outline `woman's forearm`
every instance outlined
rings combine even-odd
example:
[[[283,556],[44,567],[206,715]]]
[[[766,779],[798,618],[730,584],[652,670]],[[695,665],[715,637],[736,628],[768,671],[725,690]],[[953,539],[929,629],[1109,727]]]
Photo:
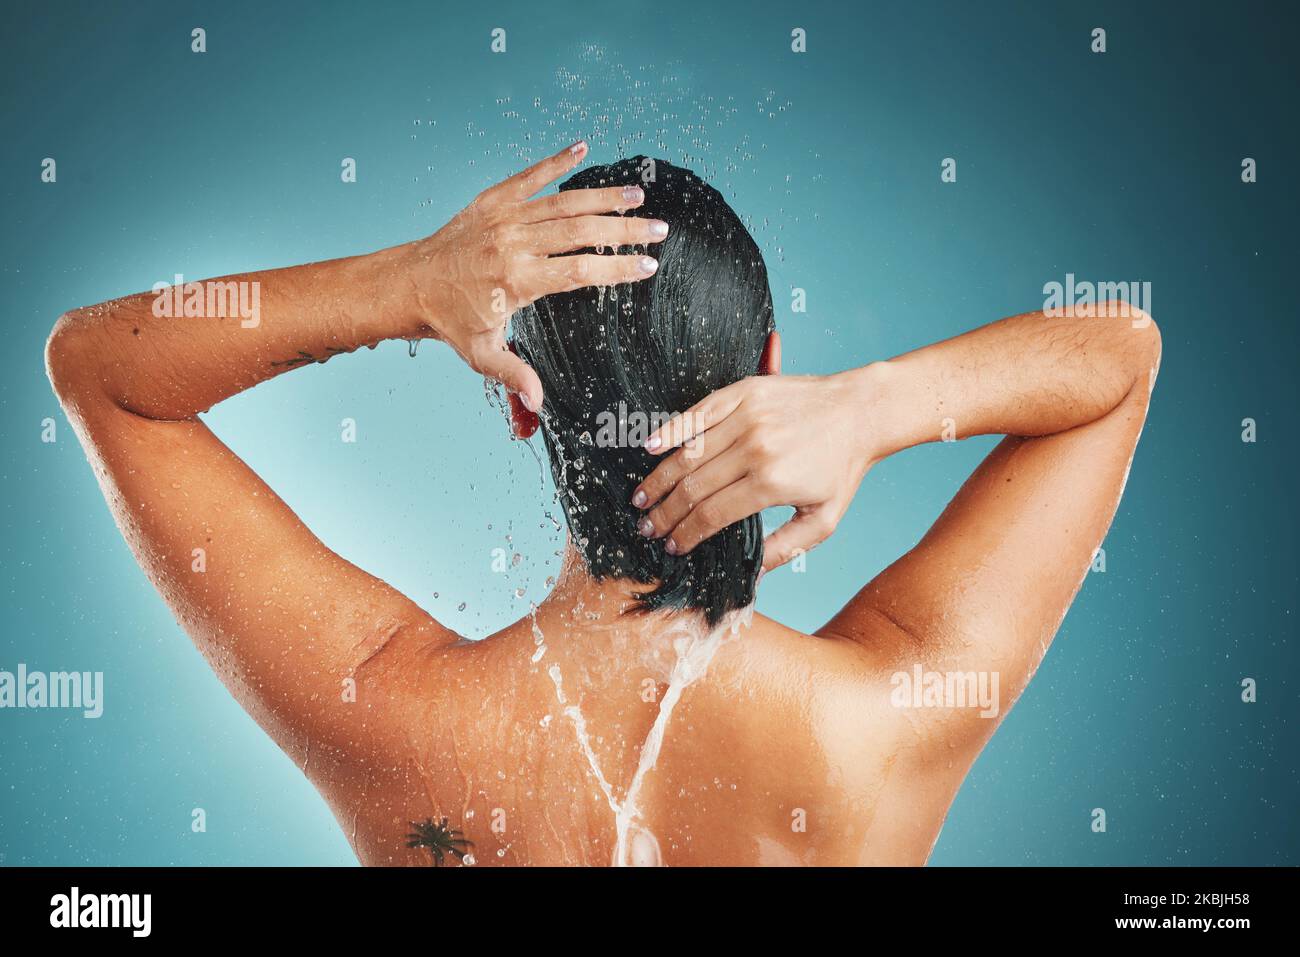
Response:
[[[1051,318],[1038,313],[1013,317],[889,360],[829,376],[756,375],[718,390],[648,437],[646,449],[663,459],[635,491],[631,504],[646,511],[639,527],[643,535],[665,539],[670,554],[684,554],[728,524],[774,506],[794,506],[796,516],[765,541],[764,570],[771,570],[821,542],[835,530],[868,470],[879,460],[914,445],[981,434],[1047,436],[1102,419],[1132,395],[1149,396],[1160,354],[1160,336],[1151,318],[1131,310],[1114,318]],[[673,451],[699,433],[701,439],[686,456]]]
[[[207,409],[226,398],[285,371],[391,338],[420,338],[433,334],[403,283],[403,262],[407,247],[400,246],[367,255],[232,276],[146,292],[71,312],[61,318],[48,347],[48,363],[61,393],[74,401],[100,395],[135,413],[154,419],[184,419]]]
[[[1044,436],[1097,420],[1120,404],[1134,387],[1148,390],[1160,357],[1159,333],[1150,318],[1133,309],[1125,316],[1094,318],[1051,318],[1037,312],[1005,319],[964,334],[849,373],[857,387],[873,433],[870,443],[877,459],[918,444],[985,434]]]
[[[368,255],[196,283],[192,310],[191,289],[157,290],[74,311],[61,318],[46,347],[47,370],[66,408],[104,398],[140,415],[160,419],[184,419],[281,372],[391,338],[437,338],[445,342],[476,371],[503,384],[529,410],[540,408],[543,396],[539,376],[507,348],[505,331],[509,315],[543,296],[590,286],[607,286],[644,280],[655,273],[658,261],[646,254],[566,254],[590,248],[612,250],[658,243],[668,234],[668,224],[642,217],[606,215],[639,207],[645,195],[638,185],[577,189],[535,199],[531,197],[582,162],[588,147],[582,140],[486,190],[434,235]]]

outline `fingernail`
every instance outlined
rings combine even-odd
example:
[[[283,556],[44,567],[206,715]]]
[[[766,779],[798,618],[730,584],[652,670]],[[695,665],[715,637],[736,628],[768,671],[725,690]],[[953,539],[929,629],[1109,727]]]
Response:
[[[583,153],[587,148],[586,140],[580,139],[569,147],[568,152],[575,155]]]
[[[645,492],[641,490],[637,490],[632,498],[632,503],[636,508],[644,507],[647,501],[647,496]]]
[[[675,555],[678,553],[678,549],[677,545],[673,539],[669,538],[665,545],[665,551],[671,555]]]
[[[657,268],[657,260],[649,256],[642,256],[639,261],[639,267],[642,272],[647,275],[653,274]]]
[[[623,187],[622,196],[624,200],[630,203],[640,203],[644,198],[644,194],[641,188],[633,185]]]
[[[643,517],[637,524],[637,531],[644,537],[650,538],[654,532],[654,528],[652,523],[648,517]]]
[[[648,231],[652,237],[662,238],[667,236],[669,229],[669,225],[664,221],[652,220],[648,225]]]
[[[653,452],[660,448],[662,444],[662,439],[656,435],[647,440],[644,447],[647,451]]]
[[[536,410],[530,396],[525,392],[520,392],[519,397],[520,401],[527,410],[534,413]]]

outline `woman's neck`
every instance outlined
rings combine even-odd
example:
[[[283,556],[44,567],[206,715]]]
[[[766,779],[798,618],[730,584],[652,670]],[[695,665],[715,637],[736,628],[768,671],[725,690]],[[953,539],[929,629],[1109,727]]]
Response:
[[[553,590],[531,615],[533,637],[538,646],[546,645],[545,662],[579,664],[597,672],[622,671],[630,667],[648,669],[653,674],[671,669],[676,656],[675,644],[683,638],[703,639],[710,631],[700,611],[646,611],[639,605],[639,596],[656,588],[656,583],[639,583],[626,579],[594,580],[572,542],[566,543],[561,573]]]
[[[643,584],[627,579],[608,578],[598,581],[592,577],[582,556],[570,541],[566,541],[560,575],[553,589],[539,607],[539,611],[549,606],[566,609],[583,608],[589,620],[598,620],[591,615],[599,616],[599,620],[609,621],[639,609],[639,596],[656,588],[655,583]]]

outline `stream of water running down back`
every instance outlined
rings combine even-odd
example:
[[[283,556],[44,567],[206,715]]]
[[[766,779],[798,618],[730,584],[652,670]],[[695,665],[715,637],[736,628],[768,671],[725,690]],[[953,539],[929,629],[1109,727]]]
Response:
[[[612,862],[613,866],[661,866],[662,856],[658,839],[640,819],[639,796],[647,775],[656,765],[673,711],[685,690],[705,674],[719,647],[752,621],[753,605],[729,615],[707,633],[694,617],[682,616],[671,623],[663,639],[671,639],[675,657],[667,688],[659,702],[656,717],[640,748],[638,765],[622,801],[618,800],[613,788],[601,769],[591,745],[584,716],[577,702],[570,703],[565,694],[561,669],[557,663],[546,669],[554,684],[558,702],[574,726],[579,745],[600,788],[615,817],[616,843]],[[534,606],[532,627],[536,649],[531,661],[536,664],[546,653],[545,637],[537,623]]]

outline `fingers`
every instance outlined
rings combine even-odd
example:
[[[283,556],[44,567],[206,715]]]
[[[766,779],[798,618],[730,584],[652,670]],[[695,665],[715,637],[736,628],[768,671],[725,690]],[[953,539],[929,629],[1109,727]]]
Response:
[[[530,302],[551,293],[564,292],[588,286],[606,286],[643,280],[654,274],[658,267],[657,261],[651,256],[582,254],[537,259],[520,267],[520,282]]]
[[[644,445],[645,450],[653,454],[660,454],[682,445],[712,425],[719,423],[739,406],[747,380],[742,380],[718,390],[660,427],[648,437]]]
[[[533,412],[541,408],[543,389],[537,373],[526,363],[503,345],[499,347],[484,345],[469,356],[471,366],[484,375],[501,383],[511,392],[519,394],[520,400],[528,411]]]
[[[699,470],[730,449],[741,432],[741,426],[735,419],[729,418],[692,440],[683,448],[664,458],[634,491],[631,502],[634,506],[640,508],[649,508],[668,496],[686,477]]]
[[[759,483],[749,478],[742,478],[698,503],[673,530],[665,542],[665,551],[673,555],[685,555],[707,538],[730,525],[758,512],[763,508]]]
[[[584,215],[533,224],[521,227],[524,249],[538,255],[558,254],[584,248],[612,247],[659,243],[668,235],[669,227],[665,221],[636,217],[622,217],[603,215]]]
[[[684,544],[678,536],[679,528],[697,508],[703,508],[719,493],[745,476],[749,468],[743,456],[731,455],[717,458],[701,468],[684,476],[667,497],[644,516],[638,524],[638,530],[644,537],[661,538],[666,536],[679,548]],[[708,538],[735,520],[724,515],[711,514],[712,510],[706,509],[706,514],[698,517],[692,527],[701,540]]]
[[[480,197],[482,201],[521,201],[527,199],[555,180],[578,165],[586,155],[588,147],[585,141],[580,140],[560,152],[548,157],[486,190]]]
[[[535,223],[584,215],[595,215],[613,212],[622,212],[641,205],[645,199],[643,190],[637,185],[617,187],[575,189],[567,190],[527,202],[519,210],[518,221],[522,223]]]
[[[763,573],[786,564],[797,555],[809,551],[825,540],[834,530],[835,524],[828,509],[824,507],[806,512],[797,512],[794,517],[765,540],[764,546]]]

